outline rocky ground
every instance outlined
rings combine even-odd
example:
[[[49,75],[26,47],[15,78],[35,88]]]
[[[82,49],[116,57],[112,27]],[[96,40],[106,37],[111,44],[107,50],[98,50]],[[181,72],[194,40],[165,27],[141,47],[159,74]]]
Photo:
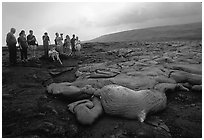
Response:
[[[52,96],[46,92],[46,86],[52,83],[84,81],[82,79],[100,78],[99,70],[104,72],[104,66],[112,72],[102,78],[106,80],[113,78],[121,78],[120,75],[125,74],[129,76],[136,76],[142,71],[148,72],[149,76],[162,74],[157,68],[161,70],[180,70],[182,65],[189,66],[194,69],[194,73],[201,75],[202,67],[202,46],[201,41],[173,41],[171,42],[133,42],[93,43],[85,43],[81,52],[77,57],[62,57],[63,64],[62,66],[57,62],[53,62],[50,60],[46,60],[41,57],[43,53],[39,47],[38,52],[39,59],[32,59],[26,64],[19,63],[15,68],[8,65],[8,52],[3,49],[2,58],[2,136],[5,137],[66,137],[105,137],[109,138],[132,137],[174,137],[178,138],[197,137],[202,137],[202,94],[201,90],[195,90],[192,83],[183,83],[191,91],[170,91],[166,94],[167,98],[167,106],[165,110],[148,116],[144,123],[141,123],[137,120],[133,120],[112,116],[105,114],[100,117],[95,123],[90,126],[85,126],[78,123],[74,115],[67,110],[67,105],[74,101],[61,96]],[[138,85],[137,81],[133,81],[128,87],[136,90],[146,88],[146,85],[135,87],[134,84]],[[124,81],[121,85],[127,84]],[[90,69],[83,69],[88,68],[93,67]],[[155,73],[149,73],[150,71]]]

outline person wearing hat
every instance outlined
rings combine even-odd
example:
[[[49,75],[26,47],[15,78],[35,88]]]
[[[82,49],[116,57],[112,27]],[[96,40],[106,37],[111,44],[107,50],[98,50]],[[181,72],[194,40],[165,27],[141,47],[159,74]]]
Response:
[[[8,47],[9,51],[9,59],[10,65],[15,65],[17,61],[17,48],[16,47],[17,41],[14,35],[16,31],[16,29],[15,28],[11,28],[9,33],[7,34],[6,39],[6,43]]]
[[[50,41],[49,37],[47,32],[45,32],[42,38],[43,40],[44,54],[46,58],[48,58],[48,54]]]
[[[30,48],[32,53],[32,57],[36,57],[36,52],[37,46],[38,44],[36,39],[34,35],[33,36],[33,31],[31,30],[30,29],[29,34],[27,37],[27,40],[29,47]]]

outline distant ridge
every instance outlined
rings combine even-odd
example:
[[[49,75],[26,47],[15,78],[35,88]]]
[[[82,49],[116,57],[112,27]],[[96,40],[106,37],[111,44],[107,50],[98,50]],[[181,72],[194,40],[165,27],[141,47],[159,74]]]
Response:
[[[113,42],[132,41],[161,41],[180,40],[201,40],[202,38],[202,22],[197,22],[199,23],[194,23],[177,25],[163,26],[155,27],[140,29],[131,30],[120,32],[104,35],[102,36],[89,41],[90,42]]]

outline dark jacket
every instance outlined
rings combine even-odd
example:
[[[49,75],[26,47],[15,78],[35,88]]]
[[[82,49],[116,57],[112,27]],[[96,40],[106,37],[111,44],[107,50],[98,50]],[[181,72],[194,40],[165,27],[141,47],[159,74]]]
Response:
[[[21,35],[18,39],[19,46],[20,44],[22,48],[28,48],[28,44],[27,41],[25,37],[21,37]]]
[[[7,35],[6,40],[6,42],[8,46],[12,45],[16,45],[17,42],[15,37],[10,31]]]
[[[29,45],[36,45],[36,39],[34,35],[30,35],[30,33],[27,37],[28,46]]]
[[[71,40],[71,46],[74,47],[75,45],[75,40],[77,39],[73,38]]]

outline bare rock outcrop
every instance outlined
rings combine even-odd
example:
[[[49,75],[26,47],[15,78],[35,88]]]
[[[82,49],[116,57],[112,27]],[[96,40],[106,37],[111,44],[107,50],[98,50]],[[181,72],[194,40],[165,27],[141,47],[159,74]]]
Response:
[[[82,124],[86,125],[90,125],[103,113],[103,109],[99,98],[95,97],[91,100],[82,100],[72,103],[68,105],[69,110],[76,115],[77,120]]]
[[[105,113],[112,115],[115,115],[127,118],[134,119],[139,119],[142,123],[145,119],[147,114],[150,113],[156,112],[162,110],[166,107],[166,102],[167,100],[165,94],[162,93],[157,91],[145,90],[135,91],[122,86],[114,85],[108,85],[99,90],[98,90],[96,94],[101,96],[101,102],[104,109]]]

